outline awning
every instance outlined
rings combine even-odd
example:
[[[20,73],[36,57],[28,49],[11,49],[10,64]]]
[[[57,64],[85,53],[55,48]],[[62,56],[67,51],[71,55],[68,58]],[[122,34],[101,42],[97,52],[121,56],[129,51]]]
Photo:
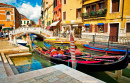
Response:
[[[53,26],[49,26],[45,29],[49,29]]]
[[[104,23],[98,23],[98,25],[104,25]]]
[[[78,25],[72,25],[72,27],[78,27]]]
[[[52,23],[50,26],[57,26],[57,24],[61,21],[59,20],[57,21]]]
[[[12,29],[8,27],[9,28],[5,28],[1,29],[4,31],[7,30],[11,31],[9,30],[13,30]]]
[[[85,26],[90,26],[90,24],[85,24]]]

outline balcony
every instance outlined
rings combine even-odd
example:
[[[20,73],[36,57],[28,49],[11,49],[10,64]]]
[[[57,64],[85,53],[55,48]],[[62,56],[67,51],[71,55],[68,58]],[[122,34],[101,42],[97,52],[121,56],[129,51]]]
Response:
[[[107,8],[104,8],[106,9],[96,11],[92,11],[88,13],[82,13],[82,18],[86,19],[91,18],[104,17],[105,17],[107,12]]]

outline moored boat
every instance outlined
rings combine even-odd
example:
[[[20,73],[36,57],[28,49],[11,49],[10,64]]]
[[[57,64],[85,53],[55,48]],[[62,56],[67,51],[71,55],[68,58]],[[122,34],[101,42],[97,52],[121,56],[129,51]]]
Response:
[[[110,71],[123,69],[127,67],[129,58],[128,57],[128,50],[127,52],[124,57],[123,57],[119,60],[115,62],[110,62],[106,64],[107,63],[102,63],[102,61],[100,60],[96,62],[97,61],[88,61],[84,60],[80,59],[82,60],[78,59],[76,61],[76,69],[82,71]],[[57,58],[50,56],[50,54],[45,53],[47,54],[40,52],[42,51],[40,51],[36,49],[33,50],[37,53],[39,54],[37,55],[41,55],[39,56],[45,59],[49,60],[53,63],[58,64],[63,64],[71,66],[71,62],[70,57],[65,56],[67,57],[65,58]]]
[[[87,44],[84,44],[83,46],[88,49],[91,50],[100,52],[104,52],[105,54],[105,52],[113,54],[125,54],[126,52],[126,50],[114,49],[110,49],[106,48],[106,49],[96,47],[92,47]],[[127,52],[130,53],[130,51]]]
[[[26,46],[27,43],[28,42],[21,39],[18,39],[16,40],[18,44],[25,46]]]

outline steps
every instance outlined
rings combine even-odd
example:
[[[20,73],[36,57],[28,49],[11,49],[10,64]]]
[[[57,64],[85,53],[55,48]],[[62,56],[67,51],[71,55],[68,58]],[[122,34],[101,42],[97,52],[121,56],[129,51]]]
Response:
[[[0,55],[0,79],[6,78],[7,76],[5,69],[3,65],[3,63]]]
[[[2,60],[3,58],[3,63],[7,76],[11,76],[15,74],[14,73],[9,64],[3,52],[1,52]]]
[[[7,55],[10,57],[23,56],[32,56],[32,54],[28,52],[24,53],[13,54]]]

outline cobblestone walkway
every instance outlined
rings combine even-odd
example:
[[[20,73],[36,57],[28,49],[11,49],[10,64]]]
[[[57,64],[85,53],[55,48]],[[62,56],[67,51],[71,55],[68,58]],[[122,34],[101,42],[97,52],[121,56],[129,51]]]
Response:
[[[83,83],[81,82],[66,74],[58,70],[54,72],[53,72],[43,75],[30,79],[20,82],[18,83]]]

